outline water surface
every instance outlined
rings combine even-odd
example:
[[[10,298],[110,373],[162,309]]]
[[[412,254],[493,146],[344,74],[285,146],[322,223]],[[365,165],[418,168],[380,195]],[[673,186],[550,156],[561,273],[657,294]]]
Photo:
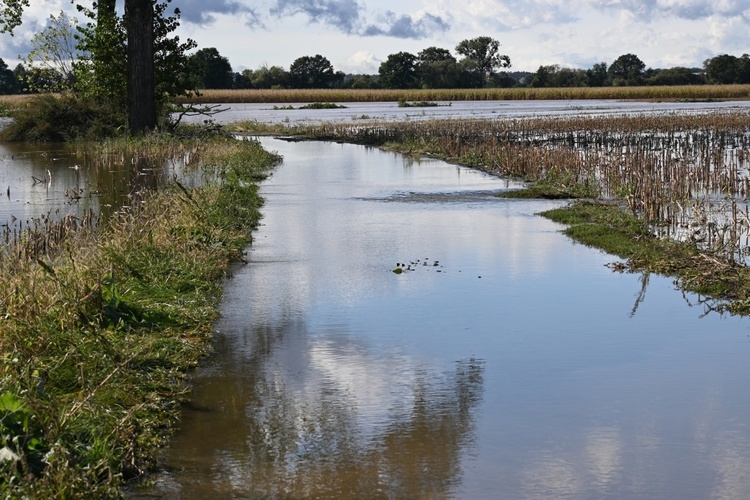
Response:
[[[562,202],[502,200],[491,193],[514,187],[484,174],[432,160],[418,161],[360,146],[312,142],[292,143],[263,139],[265,147],[281,152],[286,160],[263,186],[265,216],[248,255],[249,264],[236,268],[227,283],[213,354],[193,377],[194,394],[151,494],[168,498],[743,498],[750,495],[750,403],[746,394],[750,354],[747,320],[707,313],[696,296],[684,296],[664,277],[612,273],[605,265],[615,258],[572,242],[558,232],[561,227],[534,214]],[[413,269],[399,274],[391,272],[400,263]]]
[[[217,123],[223,124],[241,121],[251,121],[266,124],[309,125],[334,122],[339,123],[365,124],[376,121],[415,121],[431,119],[454,119],[458,118],[487,119],[517,118],[535,116],[562,116],[569,115],[584,116],[638,114],[693,113],[713,113],[749,109],[750,101],[687,102],[652,102],[632,100],[590,99],[592,100],[474,101],[434,102],[439,106],[419,107],[399,107],[397,102],[363,102],[339,103],[340,108],[319,110],[315,109],[299,109],[308,103],[294,103],[281,105],[270,103],[222,104],[212,105],[222,112],[209,117]],[[183,122],[203,123],[207,116],[184,116]],[[295,109],[282,109],[289,106]]]

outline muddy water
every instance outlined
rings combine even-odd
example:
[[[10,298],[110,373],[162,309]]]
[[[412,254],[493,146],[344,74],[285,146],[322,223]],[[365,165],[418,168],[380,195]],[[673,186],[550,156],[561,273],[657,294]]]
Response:
[[[52,220],[58,220],[67,215],[81,217],[88,215],[107,217],[119,209],[135,202],[135,193],[145,189],[153,189],[164,185],[165,181],[173,174],[173,170],[167,167],[154,169],[125,160],[112,167],[94,167],[85,158],[79,157],[64,144],[42,143],[0,143],[0,231],[19,230],[30,226],[32,221],[41,217],[48,217]]]
[[[615,258],[573,243],[559,233],[560,227],[534,214],[559,202],[500,200],[491,194],[513,186],[482,174],[435,161],[415,161],[373,149],[327,143],[287,143],[264,138],[265,147],[281,152],[286,160],[263,186],[265,218],[244,265],[228,280],[213,355],[195,375],[193,397],[152,491],[142,494],[174,498],[738,498],[750,496],[750,399],[747,395],[750,362],[749,321],[706,312],[698,297],[681,295],[667,278],[612,273],[605,265]],[[404,263],[406,272],[391,272]]]

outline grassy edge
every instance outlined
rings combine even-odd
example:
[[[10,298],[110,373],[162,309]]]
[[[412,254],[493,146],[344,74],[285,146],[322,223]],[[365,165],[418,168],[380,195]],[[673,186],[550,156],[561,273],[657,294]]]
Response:
[[[180,185],[146,196],[140,209],[125,213],[100,233],[77,231],[53,254],[18,262],[9,258],[0,259],[0,332],[0,494],[5,497],[74,498],[120,496],[122,483],[150,469],[179,415],[179,402],[187,396],[183,378],[207,351],[221,293],[221,280],[230,261],[241,259],[243,250],[250,241],[250,231],[259,223],[262,200],[257,193],[257,183],[279,159],[263,150],[258,143],[221,138],[203,153],[200,167],[209,177],[220,179],[201,188],[187,189]]]
[[[739,315],[750,315],[750,271],[747,267],[718,259],[688,243],[669,241],[655,237],[644,222],[631,215],[618,205],[588,201],[577,201],[567,206],[546,211],[538,214],[551,220],[569,226],[562,232],[574,240],[588,246],[599,249],[624,259],[626,263],[613,265],[616,271],[651,272],[675,278],[680,289],[694,292],[711,300],[701,300],[707,308]]]

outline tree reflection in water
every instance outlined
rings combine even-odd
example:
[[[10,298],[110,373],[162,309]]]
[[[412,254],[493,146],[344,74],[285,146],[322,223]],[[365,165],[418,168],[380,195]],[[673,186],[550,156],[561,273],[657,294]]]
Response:
[[[417,364],[404,357],[395,357],[391,367],[380,357],[369,355],[362,346],[343,345],[339,338],[335,343],[311,339],[303,324],[287,324],[280,326],[258,326],[250,336],[251,352],[239,350],[231,338],[218,338],[219,363],[202,376],[193,398],[210,408],[211,418],[197,408],[186,412],[182,431],[172,444],[166,466],[181,473],[157,480],[159,489],[184,494],[244,494],[267,497],[389,497],[410,498],[450,496],[453,487],[461,481],[461,457],[474,442],[474,411],[482,400],[484,363],[479,358],[456,361],[454,370],[443,372]]]

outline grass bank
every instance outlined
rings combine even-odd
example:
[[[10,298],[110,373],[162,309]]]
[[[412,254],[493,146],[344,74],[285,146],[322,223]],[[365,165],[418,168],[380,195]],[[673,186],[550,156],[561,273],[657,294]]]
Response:
[[[688,86],[599,87],[533,88],[432,89],[258,89],[236,90],[203,90],[199,96],[178,100],[181,103],[205,104],[210,103],[292,103],[315,102],[375,102],[402,101],[421,102],[436,101],[519,100],[615,99],[689,101],[700,100],[740,100],[750,98],[750,85],[696,85]]]
[[[189,160],[195,177],[204,181],[191,190],[176,182],[161,191],[148,192],[131,208],[122,210],[101,228],[68,217],[26,234],[16,246],[4,249],[0,262],[0,496],[10,498],[96,498],[120,496],[123,482],[136,478],[153,466],[156,454],[179,415],[179,401],[186,397],[184,376],[206,352],[221,291],[221,279],[229,262],[240,258],[259,219],[261,202],[256,184],[279,159],[255,143],[218,136],[200,141],[155,138],[87,146],[84,154],[111,159],[113,150],[145,155],[158,164],[168,155]],[[50,231],[65,237],[48,238]]]

